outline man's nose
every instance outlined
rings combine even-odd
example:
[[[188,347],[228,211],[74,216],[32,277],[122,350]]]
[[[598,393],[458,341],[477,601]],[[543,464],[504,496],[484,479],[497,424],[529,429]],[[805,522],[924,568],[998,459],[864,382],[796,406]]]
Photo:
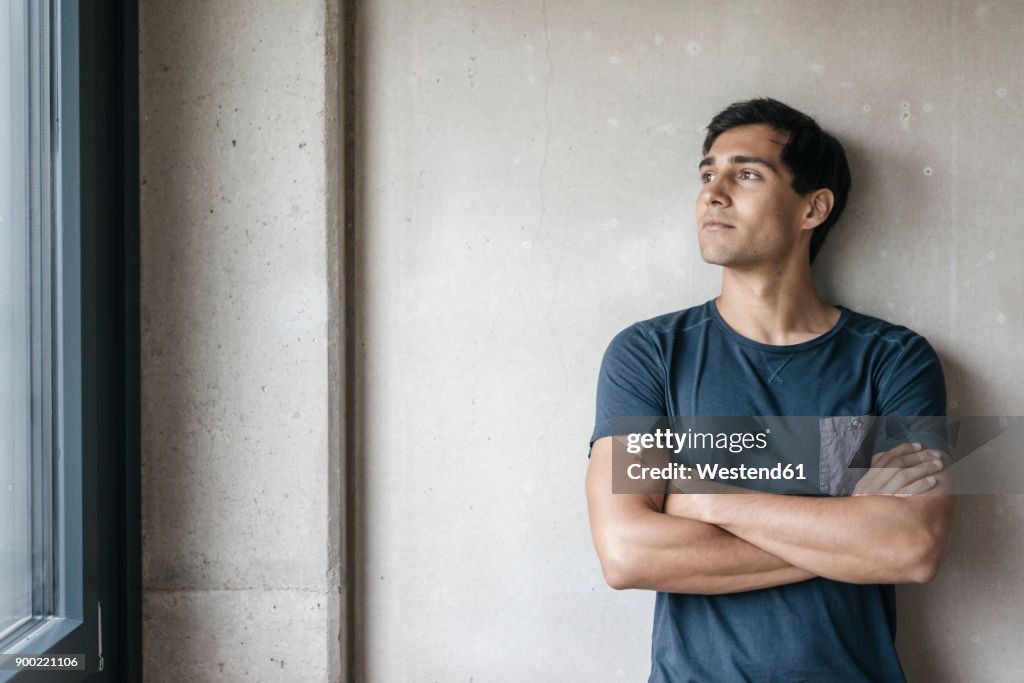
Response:
[[[724,187],[721,180],[716,178],[704,184],[702,188],[701,198],[705,205],[710,206],[725,206],[729,204],[729,198],[728,193]]]

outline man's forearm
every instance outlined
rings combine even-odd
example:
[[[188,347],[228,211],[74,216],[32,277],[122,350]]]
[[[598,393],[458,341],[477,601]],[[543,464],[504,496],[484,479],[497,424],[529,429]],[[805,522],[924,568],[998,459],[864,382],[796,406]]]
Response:
[[[711,594],[732,593],[793,583],[813,578],[814,574],[797,567],[716,526],[650,510],[615,528],[616,537],[603,544],[606,553],[601,553],[602,541],[598,541],[599,549],[609,582],[614,588],[638,588],[678,593]]]
[[[815,498],[762,494],[716,495],[680,495],[672,507],[675,513],[718,526],[782,560],[820,576],[853,583],[899,583],[928,581],[933,576],[947,536],[952,506],[949,496],[940,493],[907,497],[885,496],[865,496],[838,498]]]
[[[718,527],[663,512],[664,494],[613,494],[612,489],[612,442],[609,436],[595,442],[588,468],[586,484],[590,522],[593,538],[606,580],[614,588],[639,588],[669,592],[708,594],[737,592],[797,582],[812,578],[813,574],[792,565]]]

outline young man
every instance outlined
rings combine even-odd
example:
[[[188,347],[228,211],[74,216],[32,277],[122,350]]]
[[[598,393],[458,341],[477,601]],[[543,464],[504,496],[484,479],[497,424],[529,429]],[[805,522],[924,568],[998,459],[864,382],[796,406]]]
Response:
[[[723,268],[721,296],[705,304],[633,325],[616,336],[605,354],[598,385],[597,416],[586,483],[592,535],[606,580],[611,587],[657,590],[650,681],[905,681],[895,649],[895,583],[927,582],[934,576],[949,535],[954,504],[939,451],[908,442],[877,454],[851,496],[733,495],[698,493],[612,493],[613,445],[617,418],[641,416],[833,416],[853,431],[872,416],[945,416],[945,386],[939,359],[925,340],[908,329],[820,301],[809,266],[846,202],[851,180],[843,147],[809,117],[775,100],[761,99],[733,104],[711,120],[699,167],[702,188],[695,207],[701,258]]]

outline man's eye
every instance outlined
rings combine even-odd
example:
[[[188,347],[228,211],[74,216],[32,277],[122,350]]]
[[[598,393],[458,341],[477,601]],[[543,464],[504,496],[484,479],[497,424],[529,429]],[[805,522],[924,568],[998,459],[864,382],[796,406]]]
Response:
[[[745,170],[740,173],[740,176],[742,179],[749,180],[759,179],[760,178],[759,174],[751,170]]]
[[[709,172],[704,172],[706,173],[702,173],[700,177],[702,182],[706,183],[710,182],[713,177],[713,174]]]

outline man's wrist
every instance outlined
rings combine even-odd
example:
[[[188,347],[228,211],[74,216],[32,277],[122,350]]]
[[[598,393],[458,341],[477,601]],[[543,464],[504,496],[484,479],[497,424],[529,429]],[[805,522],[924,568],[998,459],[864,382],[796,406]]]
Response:
[[[717,493],[699,494],[694,496],[694,518],[705,523],[721,526],[725,526],[739,519],[739,515],[749,513],[750,505],[756,505],[758,501],[764,500],[776,494],[771,494],[748,492],[721,492]]]
[[[698,493],[684,494],[686,516],[694,520],[710,524],[717,524],[715,512],[716,508],[716,499],[730,494]]]

